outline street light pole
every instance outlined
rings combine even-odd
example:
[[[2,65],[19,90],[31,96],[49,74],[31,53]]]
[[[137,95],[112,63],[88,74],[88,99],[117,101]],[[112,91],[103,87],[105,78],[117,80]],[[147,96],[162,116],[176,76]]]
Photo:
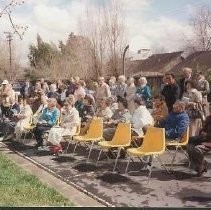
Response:
[[[125,59],[126,53],[129,48],[129,46],[128,44],[124,50],[123,57],[123,75],[126,76],[125,65]]]

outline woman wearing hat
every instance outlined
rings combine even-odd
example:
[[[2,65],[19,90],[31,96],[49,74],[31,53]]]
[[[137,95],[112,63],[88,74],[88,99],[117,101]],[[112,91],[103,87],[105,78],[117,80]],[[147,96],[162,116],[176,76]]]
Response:
[[[2,86],[0,94],[1,101],[1,105],[2,115],[5,116],[6,116],[9,111],[11,105],[10,101],[14,101],[15,99],[15,93],[13,89],[12,88],[11,84],[9,84],[8,80],[4,80],[2,83]]]

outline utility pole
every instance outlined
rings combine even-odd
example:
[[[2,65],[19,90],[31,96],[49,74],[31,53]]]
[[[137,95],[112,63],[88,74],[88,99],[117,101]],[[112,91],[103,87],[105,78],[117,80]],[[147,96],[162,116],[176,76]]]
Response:
[[[129,48],[129,46],[128,44],[124,50],[123,57],[123,75],[126,76],[125,65],[125,59],[126,53]]]
[[[11,44],[13,40],[13,36],[11,32],[3,32],[7,35],[6,36],[8,42],[9,48],[9,65],[10,67],[9,72],[8,76],[9,74],[9,78],[7,79],[12,80],[13,79],[13,75],[12,60],[12,49]]]

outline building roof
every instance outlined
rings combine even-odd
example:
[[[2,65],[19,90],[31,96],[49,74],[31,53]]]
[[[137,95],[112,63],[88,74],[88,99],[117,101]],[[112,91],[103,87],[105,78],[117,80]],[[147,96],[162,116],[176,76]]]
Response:
[[[193,69],[194,70],[199,71],[203,71],[211,68],[211,51],[199,51],[190,55],[180,63],[171,69],[171,72],[175,74],[180,74],[183,68],[185,67],[189,67]]]
[[[164,68],[172,61],[176,59],[181,57],[182,51],[178,52],[176,52],[159,54],[155,54],[151,55],[148,59],[139,61],[130,61],[128,64],[128,69],[127,67],[128,74],[133,75],[137,75],[146,72],[151,72],[155,74],[157,73],[162,74],[160,73],[165,73]]]

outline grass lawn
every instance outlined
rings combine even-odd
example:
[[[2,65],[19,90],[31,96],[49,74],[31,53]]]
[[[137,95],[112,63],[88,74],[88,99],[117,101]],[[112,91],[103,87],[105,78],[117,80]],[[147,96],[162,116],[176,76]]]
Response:
[[[35,176],[29,175],[24,171],[13,163],[12,161],[8,160],[5,156],[0,153],[0,206],[71,206],[73,205],[69,200],[65,198],[53,189],[46,186],[41,183]]]

